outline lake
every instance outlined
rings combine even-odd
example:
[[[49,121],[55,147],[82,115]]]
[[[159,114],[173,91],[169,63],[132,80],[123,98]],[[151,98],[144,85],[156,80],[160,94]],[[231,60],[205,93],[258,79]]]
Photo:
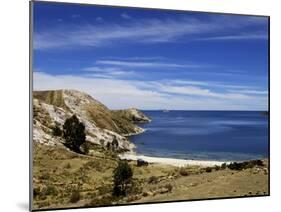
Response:
[[[137,146],[136,151],[137,153],[149,156],[165,157],[200,160],[238,161],[268,157],[268,116],[265,115],[258,111],[171,111],[167,112],[159,111],[142,111],[153,120],[149,123],[139,125],[147,131],[144,133],[130,137],[131,141]]]

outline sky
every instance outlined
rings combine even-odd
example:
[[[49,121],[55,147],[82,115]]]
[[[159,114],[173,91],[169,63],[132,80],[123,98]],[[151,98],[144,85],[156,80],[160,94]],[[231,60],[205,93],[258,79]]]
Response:
[[[218,14],[182,11],[154,10],[135,8],[128,8],[42,2],[34,2],[33,29],[33,82],[34,90],[66,89],[80,90],[87,93],[104,104],[111,109],[129,108],[133,107],[145,110],[167,109],[172,110],[267,110],[268,106],[268,19],[264,17]]]

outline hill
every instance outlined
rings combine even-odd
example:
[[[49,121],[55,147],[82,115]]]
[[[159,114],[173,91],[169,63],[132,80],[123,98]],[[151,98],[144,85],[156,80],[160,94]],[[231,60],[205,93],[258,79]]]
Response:
[[[132,109],[116,111],[113,111],[109,109],[104,105],[87,94],[76,90],[51,90],[47,91],[34,91],[33,94],[33,128],[33,141],[48,145],[59,145],[64,141],[51,134],[55,126],[61,128],[66,119],[75,114],[84,124],[86,128],[86,139],[88,142],[106,147],[116,138],[118,142],[118,146],[119,150],[128,151],[133,151],[134,145],[127,139],[126,135],[138,134],[144,132],[144,130],[135,124],[137,123],[149,121],[150,119],[136,109]]]

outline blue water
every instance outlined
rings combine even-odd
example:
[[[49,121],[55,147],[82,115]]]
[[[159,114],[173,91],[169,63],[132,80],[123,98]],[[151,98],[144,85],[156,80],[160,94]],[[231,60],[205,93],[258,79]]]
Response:
[[[260,113],[262,112],[248,111],[172,111],[168,112],[156,111],[142,111],[153,120],[149,123],[139,125],[147,130],[145,133],[131,137],[132,142],[136,144],[136,149],[137,153],[150,156],[169,157],[184,159],[205,160],[239,161],[268,157],[268,117]]]

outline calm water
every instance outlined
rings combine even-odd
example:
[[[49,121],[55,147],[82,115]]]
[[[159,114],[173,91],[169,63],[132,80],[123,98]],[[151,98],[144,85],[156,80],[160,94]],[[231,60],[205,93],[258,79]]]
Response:
[[[205,160],[246,160],[267,157],[268,147],[268,117],[263,115],[259,112],[237,111],[172,111],[168,112],[156,111],[142,111],[147,115],[152,118],[152,122],[140,125],[147,130],[145,133],[131,137],[132,142],[136,144],[138,153],[150,156],[169,157],[186,159]]]

